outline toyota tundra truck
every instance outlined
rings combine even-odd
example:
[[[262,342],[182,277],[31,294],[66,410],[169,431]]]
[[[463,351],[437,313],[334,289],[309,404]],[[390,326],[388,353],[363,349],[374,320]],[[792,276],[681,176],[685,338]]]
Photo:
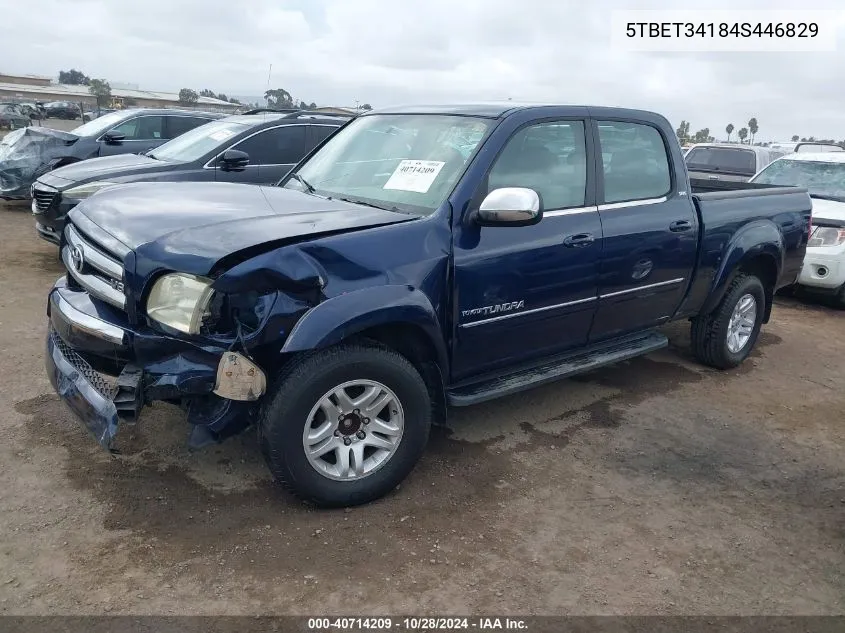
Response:
[[[352,506],[386,495],[408,475],[423,452],[432,422],[441,422],[449,409],[488,401],[668,346],[660,326],[680,319],[691,321],[691,348],[701,363],[724,370],[746,360],[772,311],[774,293],[798,278],[811,228],[811,200],[806,189],[760,185],[701,193],[690,180],[672,126],[659,114],[618,108],[507,104],[393,108],[358,116],[310,153],[275,186],[222,183],[135,183],[103,189],[74,208],[60,239],[65,272],[49,293],[45,368],[56,391],[105,449],[116,450],[115,435],[152,401],[166,401],[184,408],[190,445],[198,447],[255,427],[265,459],[276,480],[301,498],[322,506]]]

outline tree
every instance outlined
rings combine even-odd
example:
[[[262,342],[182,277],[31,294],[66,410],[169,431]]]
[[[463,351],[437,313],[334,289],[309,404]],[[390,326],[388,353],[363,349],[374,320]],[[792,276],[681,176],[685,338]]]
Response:
[[[228,99],[229,102],[234,104],[238,104],[240,105],[241,103],[238,99],[233,97],[233,98]]]
[[[285,108],[289,108],[293,107],[294,103],[290,93],[283,89],[277,89],[269,90],[265,92],[264,96],[267,101],[268,107]]]
[[[311,102],[308,107],[308,109],[313,110],[314,110],[318,107],[317,106],[315,102]]]
[[[227,96],[223,93],[218,93],[215,98],[216,98],[220,100],[228,102],[229,100]],[[212,95],[213,97],[215,96],[213,95]]]
[[[738,131],[738,135],[742,144],[745,140],[748,135],[748,129],[746,128],[742,128]]]
[[[758,131],[758,123],[756,118],[752,117],[748,123],[748,127],[751,134],[751,143],[755,142],[754,141],[754,137]]]
[[[109,83],[103,79],[94,79],[90,81],[89,87],[89,91],[96,99],[97,105],[101,107],[108,105],[111,98],[111,89]]]
[[[730,142],[730,136],[732,132],[733,132],[735,128],[733,124],[731,123],[726,126],[725,130],[728,136],[728,142]]]
[[[308,108],[307,104],[304,101],[300,100],[298,107],[301,110],[307,110]]]
[[[72,69],[68,71],[59,71],[59,83],[69,85],[89,85],[91,80],[83,73],[75,69]]]
[[[208,89],[204,89],[199,92],[199,96],[203,97],[216,98],[216,95],[212,90]]]
[[[679,126],[676,131],[676,134],[680,142],[685,142],[689,137],[690,123],[686,121],[682,120]]]
[[[368,103],[366,103],[360,106],[361,111],[362,110],[365,111],[369,111],[373,109],[371,105]]]
[[[798,142],[799,140],[799,135],[793,135],[791,138],[792,141],[794,142]]]
[[[693,138],[693,142],[698,143],[710,142],[712,139],[709,132],[709,128],[705,128],[696,132]]]
[[[199,96],[195,90],[184,88],[179,91],[178,99],[180,104],[186,106],[195,105],[198,101]]]

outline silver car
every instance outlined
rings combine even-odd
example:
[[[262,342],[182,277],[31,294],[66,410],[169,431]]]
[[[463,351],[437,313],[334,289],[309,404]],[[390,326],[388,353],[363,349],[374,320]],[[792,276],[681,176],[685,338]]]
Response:
[[[685,155],[685,160],[691,178],[730,181],[748,181],[752,176],[778,158],[783,156],[785,152],[764,147],[752,146],[730,143],[704,143],[694,145]]]

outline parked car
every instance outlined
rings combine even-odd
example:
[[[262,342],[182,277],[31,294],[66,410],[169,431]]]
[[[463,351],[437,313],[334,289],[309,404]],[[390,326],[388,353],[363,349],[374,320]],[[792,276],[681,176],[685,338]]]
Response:
[[[805,189],[776,187],[699,194],[690,182],[672,125],[656,113],[616,108],[506,105],[410,107],[370,112],[355,118],[309,155],[275,187],[231,183],[135,183],[106,188],[71,210],[60,250],[67,273],[50,292],[46,363],[53,387],[104,447],[110,447],[122,421],[134,421],[145,404],[162,399],[185,406],[195,447],[257,425],[260,446],[275,478],[301,497],[325,506],[358,505],[390,492],[408,474],[424,450],[433,416],[444,416],[447,406],[472,405],[665,347],[668,338],[655,327],[673,320],[692,320],[691,348],[702,363],[721,369],[738,366],[748,356],[771,313],[773,292],[797,278],[807,245],[812,203]]]
[[[816,154],[804,153],[791,154],[775,161],[752,178],[751,183],[805,187],[813,200],[813,229],[800,275],[797,281],[798,287],[811,293],[827,295],[833,298],[840,306],[845,307],[845,153],[833,152]]]
[[[32,122],[29,116],[25,114],[17,104],[7,104],[0,104],[0,129],[5,128],[12,130],[29,126]]]
[[[52,118],[72,120],[81,119],[82,112],[78,104],[67,101],[56,101],[44,104],[44,111],[47,118]]]
[[[685,155],[685,161],[692,179],[702,178],[714,180],[740,181],[747,181],[758,171],[787,152],[768,148],[729,143],[706,143],[694,145]]]
[[[770,149],[776,150],[786,154],[796,152],[820,153],[825,152],[840,152],[845,151],[842,146],[834,143],[824,143],[823,142],[776,142],[769,145]]]
[[[307,112],[295,111],[287,113],[261,113],[232,116],[207,123],[185,133],[145,154],[129,154],[97,158],[55,169],[41,176],[33,185],[32,206],[38,235],[58,245],[67,214],[71,208],[100,189],[114,184],[144,181],[212,181],[274,184],[312,149],[347,121],[348,117],[321,115]]]
[[[7,147],[6,152],[0,152],[0,198],[25,199],[31,196],[31,186],[39,176],[58,167],[90,158],[143,152],[158,146],[193,128],[222,117],[220,113],[213,113],[174,109],[134,109],[113,112],[81,125],[68,133],[44,127],[31,127],[11,139],[5,139]]]

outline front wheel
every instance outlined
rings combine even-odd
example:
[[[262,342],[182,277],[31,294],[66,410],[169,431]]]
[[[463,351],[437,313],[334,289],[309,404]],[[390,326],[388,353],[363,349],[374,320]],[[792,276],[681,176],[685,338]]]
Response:
[[[712,313],[693,318],[691,334],[693,352],[698,359],[705,364],[721,369],[728,369],[738,366],[748,357],[756,342],[762,325],[766,304],[766,294],[761,281],[754,275],[738,274],[727,290],[720,304]]]
[[[326,507],[351,506],[369,502],[390,492],[408,475],[422,454],[429,435],[432,406],[427,387],[419,373],[407,359],[390,349],[376,345],[344,344],[303,357],[284,369],[274,393],[268,394],[269,402],[262,413],[258,430],[261,449],[275,479],[301,499]]]

